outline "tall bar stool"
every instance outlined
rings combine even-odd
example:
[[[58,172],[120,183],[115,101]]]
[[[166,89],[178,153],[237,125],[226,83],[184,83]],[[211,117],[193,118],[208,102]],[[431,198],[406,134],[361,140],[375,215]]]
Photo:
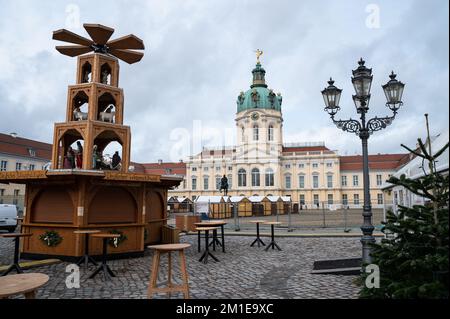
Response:
[[[153,294],[157,293],[162,292],[168,293],[170,298],[172,292],[182,292],[185,299],[189,299],[189,288],[188,275],[186,267],[186,262],[184,250],[192,245],[178,242],[178,244],[170,244],[156,245],[148,246],[148,248],[156,250],[153,257],[152,269],[148,289],[148,299],[152,298]],[[159,270],[160,262],[160,255],[167,253],[168,257],[168,276],[167,287],[157,287],[157,279]],[[180,266],[183,283],[180,285],[172,285],[172,263],[171,252],[176,252],[174,251],[179,251],[180,262]]]

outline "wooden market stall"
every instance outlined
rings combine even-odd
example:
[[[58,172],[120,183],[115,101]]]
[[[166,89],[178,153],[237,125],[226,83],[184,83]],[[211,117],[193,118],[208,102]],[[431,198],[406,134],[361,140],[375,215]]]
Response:
[[[79,51],[70,46],[61,46],[56,49],[63,54],[73,56],[84,54],[78,57],[76,84],[69,86],[67,100],[65,121],[54,125],[54,132],[51,169],[45,170],[0,172],[0,183],[18,183],[26,185],[22,232],[34,234],[23,240],[22,253],[23,258],[41,258],[49,255],[68,260],[84,255],[84,237],[74,232],[83,229],[94,229],[103,232],[120,234],[119,241],[109,244],[108,253],[118,256],[143,255],[145,244],[162,242],[162,226],[167,225],[167,203],[168,189],[180,185],[181,177],[135,173],[129,169],[130,161],[131,129],[123,124],[124,98],[123,91],[119,86],[119,62],[107,42],[115,29],[96,24],[84,24],[85,28],[97,45],[86,45]],[[132,43],[133,49],[144,49],[143,41],[132,34],[113,42],[115,46],[125,49]],[[53,33],[53,39],[70,42],[79,41],[79,36],[62,28]],[[139,61],[144,54],[136,51],[130,53],[126,50],[120,50],[119,58],[131,64]],[[102,251],[102,240],[90,238],[90,254],[100,255]],[[112,142],[121,149],[108,159],[106,151]],[[86,38],[83,43],[95,43]]]
[[[267,197],[263,196],[251,196],[247,198],[252,204],[252,215],[255,216],[264,216],[271,215],[271,203]]]
[[[243,196],[231,196],[229,199],[230,203],[238,205],[238,216],[241,217],[247,217],[252,216],[252,204],[247,197]]]

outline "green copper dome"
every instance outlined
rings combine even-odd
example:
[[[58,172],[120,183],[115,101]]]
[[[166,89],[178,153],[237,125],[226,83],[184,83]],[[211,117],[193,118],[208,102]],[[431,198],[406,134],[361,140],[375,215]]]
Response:
[[[281,93],[275,94],[273,90],[267,88],[267,86],[265,83],[265,71],[259,62],[256,65],[255,69],[252,70],[253,76],[253,83],[250,87],[250,89],[245,92],[240,93],[237,99],[237,113],[250,109],[272,109],[276,110],[281,111],[282,98]]]

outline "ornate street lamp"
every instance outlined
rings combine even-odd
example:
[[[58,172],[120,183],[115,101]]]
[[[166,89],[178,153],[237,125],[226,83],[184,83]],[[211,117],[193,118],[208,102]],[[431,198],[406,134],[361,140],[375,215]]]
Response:
[[[373,77],[372,70],[365,67],[365,61],[361,58],[357,69],[353,70],[352,83],[356,93],[353,98],[357,113],[360,114],[360,121],[351,118],[348,120],[335,120],[335,116],[340,109],[339,102],[342,90],[334,86],[334,82],[330,77],[329,86],[321,91],[325,102],[325,111],[328,112],[333,122],[336,126],[344,131],[354,133],[359,136],[362,142],[363,168],[364,201],[363,210],[363,224],[361,228],[363,234],[361,239],[362,247],[362,258],[363,264],[371,264],[371,258],[370,254],[371,250],[370,244],[375,242],[373,235],[374,226],[372,224],[372,212],[370,194],[368,151],[368,141],[369,137],[373,132],[381,130],[385,128],[392,123],[399,109],[403,104],[401,100],[404,88],[404,84],[396,79],[396,75],[392,71],[389,82],[382,86],[387,100],[386,106],[393,112],[393,116],[381,117],[375,117],[366,121],[366,114],[369,110],[370,92]]]

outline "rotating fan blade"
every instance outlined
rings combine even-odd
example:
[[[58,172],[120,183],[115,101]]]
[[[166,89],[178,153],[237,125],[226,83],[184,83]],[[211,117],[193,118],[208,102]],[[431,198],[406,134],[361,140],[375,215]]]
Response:
[[[62,54],[73,57],[86,53],[93,51],[93,50],[91,47],[87,46],[55,46],[56,50],[60,52]]]
[[[113,49],[109,49],[109,53],[126,62],[130,64],[132,64],[141,60],[144,54],[140,52],[137,52],[129,50]]]
[[[134,35],[132,34],[126,36],[118,38],[107,43],[107,46],[112,49],[145,49],[143,41]]]
[[[83,24],[83,25],[85,29],[91,37],[94,42],[99,45],[105,45],[113,33],[115,29],[98,24]]]
[[[93,41],[76,34],[65,29],[61,29],[53,32],[53,39],[56,40],[87,46],[93,45]]]

